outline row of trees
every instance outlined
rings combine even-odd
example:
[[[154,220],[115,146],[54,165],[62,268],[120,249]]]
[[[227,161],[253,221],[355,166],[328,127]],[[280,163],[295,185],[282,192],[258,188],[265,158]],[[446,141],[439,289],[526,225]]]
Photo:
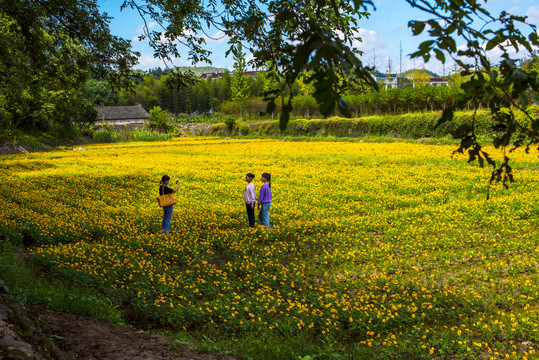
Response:
[[[161,75],[161,69],[154,69],[146,73],[142,81],[133,89],[117,91],[103,82],[92,80],[88,81],[85,88],[87,97],[96,105],[131,105],[140,104],[149,111],[152,107],[159,106],[172,114],[192,114],[201,113],[210,114],[216,112],[239,116],[258,116],[266,110],[263,95],[276,86],[275,79],[265,72],[260,72],[254,77],[244,74],[245,63],[238,57],[234,73],[226,71],[219,77],[197,81],[183,89],[173,89],[166,86],[170,74]],[[428,85],[428,76],[425,71],[417,70],[410,73],[408,77],[399,78],[399,88],[386,89],[381,83],[379,91],[374,91],[356,84],[348,79],[349,85],[344,97],[350,104],[354,117],[382,114],[397,114],[418,111],[438,111],[455,104],[462,93],[460,85],[464,79],[456,69],[448,78],[450,84],[441,86]],[[313,94],[313,87],[300,78],[291,87],[293,115],[307,117],[321,117],[317,102]],[[486,99],[480,106],[488,106]],[[278,114],[281,110],[278,105],[275,110]]]

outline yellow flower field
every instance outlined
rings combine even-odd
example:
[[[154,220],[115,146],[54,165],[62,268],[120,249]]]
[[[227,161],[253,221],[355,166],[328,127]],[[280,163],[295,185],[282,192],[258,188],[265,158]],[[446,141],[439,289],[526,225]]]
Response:
[[[184,138],[168,142],[118,144],[0,157],[0,202],[0,236],[29,245],[34,257],[53,273],[102,292],[113,301],[128,306],[142,318],[177,329],[226,333],[258,333],[278,337],[305,335],[319,341],[336,340],[342,353],[363,358],[536,358],[539,345],[538,321],[539,161],[537,154],[511,153],[516,182],[507,189],[494,184],[485,200],[490,171],[468,163],[464,156],[450,157],[455,147],[399,143],[299,142],[253,139]],[[248,230],[243,197],[245,173],[254,172],[257,194],[262,171],[272,173],[273,204],[270,210],[271,229]],[[155,202],[159,180],[164,173],[181,182],[169,237],[159,233],[162,211]],[[498,159],[503,155],[490,148],[489,154]]]

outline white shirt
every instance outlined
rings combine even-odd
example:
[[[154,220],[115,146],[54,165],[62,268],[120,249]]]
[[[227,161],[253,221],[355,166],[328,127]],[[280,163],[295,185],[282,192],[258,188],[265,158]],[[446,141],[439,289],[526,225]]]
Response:
[[[252,183],[248,183],[244,191],[244,199],[245,203],[249,204],[253,204],[256,203],[255,188],[254,184],[251,182]]]

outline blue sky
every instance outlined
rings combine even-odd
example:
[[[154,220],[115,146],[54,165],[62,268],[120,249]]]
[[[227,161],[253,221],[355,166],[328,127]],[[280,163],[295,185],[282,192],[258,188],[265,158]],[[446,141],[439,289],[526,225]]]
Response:
[[[404,0],[375,0],[377,10],[371,12],[371,17],[360,21],[360,30],[358,35],[362,38],[363,42],[356,45],[363,53],[362,61],[371,66],[375,65],[378,70],[386,72],[391,64],[392,72],[404,71],[415,68],[425,68],[436,72],[441,75],[448,74],[453,64],[450,59],[443,67],[438,61],[431,61],[426,65],[419,59],[411,59],[408,55],[416,50],[419,44],[425,37],[414,37],[407,26],[409,19],[424,20],[428,19],[428,15],[411,8]],[[160,60],[153,58],[153,52],[146,42],[139,41],[138,36],[142,30],[143,22],[138,13],[130,9],[119,10],[123,0],[98,0],[101,10],[113,18],[110,23],[111,33],[133,41],[133,48],[142,53],[137,67],[144,70],[160,66],[164,69],[164,65]],[[539,0],[488,0],[486,7],[494,16],[505,10],[516,15],[527,15],[529,23],[539,25]],[[225,39],[217,41],[207,39],[207,48],[213,52],[211,58],[213,66],[232,69],[233,64],[233,57],[225,57],[225,53],[228,48]],[[187,60],[187,52],[185,48],[181,48],[185,54],[181,59],[176,59],[173,64],[177,66],[189,66],[193,65]],[[489,56],[491,60],[496,61],[498,54],[494,50]],[[209,31],[210,35],[217,35],[217,30]],[[524,33],[530,33],[529,27]],[[400,51],[402,45],[402,58]],[[208,64],[197,64],[203,66]]]

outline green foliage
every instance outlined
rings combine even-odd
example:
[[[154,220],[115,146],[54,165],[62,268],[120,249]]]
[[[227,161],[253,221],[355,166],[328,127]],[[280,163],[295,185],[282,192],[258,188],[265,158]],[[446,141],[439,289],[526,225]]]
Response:
[[[116,142],[118,138],[118,134],[114,131],[110,129],[104,129],[96,130],[93,138],[95,142],[100,143],[109,143]]]
[[[239,127],[239,131],[241,135],[245,136],[249,134],[250,132],[250,128],[248,124],[242,123]]]
[[[247,77],[249,85],[249,97],[241,102],[230,99],[232,78],[223,78],[205,80],[181,90],[168,89],[164,83],[166,77],[157,78],[153,75],[149,75],[144,78],[144,83],[134,88],[134,92],[121,91],[119,103],[125,105],[144,104],[146,107],[150,100],[145,96],[157,97],[162,108],[185,120],[180,122],[211,122],[215,123],[221,121],[207,116],[216,114],[215,110],[228,115],[268,118],[272,113],[261,116],[266,110],[266,103],[257,94],[275,90],[275,86],[279,86],[279,79],[270,77],[266,72],[260,72],[256,78]],[[446,107],[457,103],[459,97],[462,92],[457,83],[452,83],[448,86],[431,86],[411,87],[395,89],[382,89],[378,92],[365,92],[352,87],[346,91],[344,98],[350,105],[350,110],[355,117],[362,116],[389,114],[400,114],[405,112],[442,110]],[[312,95],[300,93],[292,98],[292,115],[304,117],[321,117],[316,99]],[[281,112],[281,105],[277,102],[273,111],[277,114]],[[190,116],[185,116],[178,114],[188,112],[187,101],[190,105]],[[489,102],[482,102],[482,106],[487,107]],[[215,98],[210,94],[216,94]]]
[[[31,266],[21,259],[21,255],[27,251],[23,248],[12,244],[9,238],[0,238],[0,286],[7,289],[23,303],[38,303],[58,311],[63,311],[97,318],[120,324],[124,323],[123,316],[117,307],[107,298],[91,288],[68,286],[57,279],[45,278],[41,268],[38,264],[31,262]]]
[[[161,109],[161,107],[157,106],[155,106],[150,110],[149,115],[149,125],[155,127],[159,129],[163,129],[167,128],[168,124],[168,114],[166,110]]]
[[[232,116],[226,116],[224,120],[224,122],[226,125],[229,131],[232,131],[236,123],[236,119]]]
[[[455,104],[458,100],[458,97],[462,92],[459,88],[450,84],[449,86],[425,86],[401,88],[382,90],[378,92],[374,92],[355,94],[345,97],[350,103],[353,111],[356,116],[366,116],[380,114],[400,114],[409,112],[428,111],[435,111],[442,110],[448,106]]]
[[[119,99],[119,95],[116,89],[113,88],[109,83],[105,81],[101,81],[93,79],[89,79],[84,85],[82,90],[86,99],[91,103],[96,106],[107,106],[116,105]]]
[[[249,88],[248,86],[247,77],[245,74],[246,68],[245,53],[242,52],[242,48],[240,43],[235,49],[234,56],[235,63],[234,64],[234,72],[232,76],[231,89],[231,100],[237,102],[241,105],[247,100]]]
[[[352,138],[379,137],[386,141],[397,139],[421,139],[430,138],[435,139],[450,138],[457,132],[459,127],[474,124],[476,133],[484,138],[495,136],[495,130],[492,126],[492,116],[486,109],[475,113],[470,111],[466,112],[457,112],[453,122],[437,126],[440,116],[440,112],[432,112],[410,113],[398,115],[376,115],[358,118],[350,118],[334,117],[327,119],[292,119],[284,132],[279,130],[277,121],[267,121],[250,124],[253,132],[261,136],[275,136],[284,135],[312,137],[317,136],[332,136],[340,138]],[[226,135],[214,129],[213,134],[220,135]],[[525,121],[526,117],[520,117],[521,121]],[[240,133],[242,132],[242,126],[248,124],[241,124]]]
[[[93,114],[92,104],[85,98],[82,88],[88,77],[106,78],[118,85],[128,83],[130,76],[130,68],[136,61],[136,54],[131,53],[129,42],[111,35],[106,20],[99,12],[95,2],[80,2],[72,1],[60,3],[56,2],[31,2],[16,0],[9,0],[0,7],[0,46],[3,50],[0,54],[0,99],[0,131],[14,135],[16,129],[46,131],[62,136],[73,137],[72,127],[89,121]]]

